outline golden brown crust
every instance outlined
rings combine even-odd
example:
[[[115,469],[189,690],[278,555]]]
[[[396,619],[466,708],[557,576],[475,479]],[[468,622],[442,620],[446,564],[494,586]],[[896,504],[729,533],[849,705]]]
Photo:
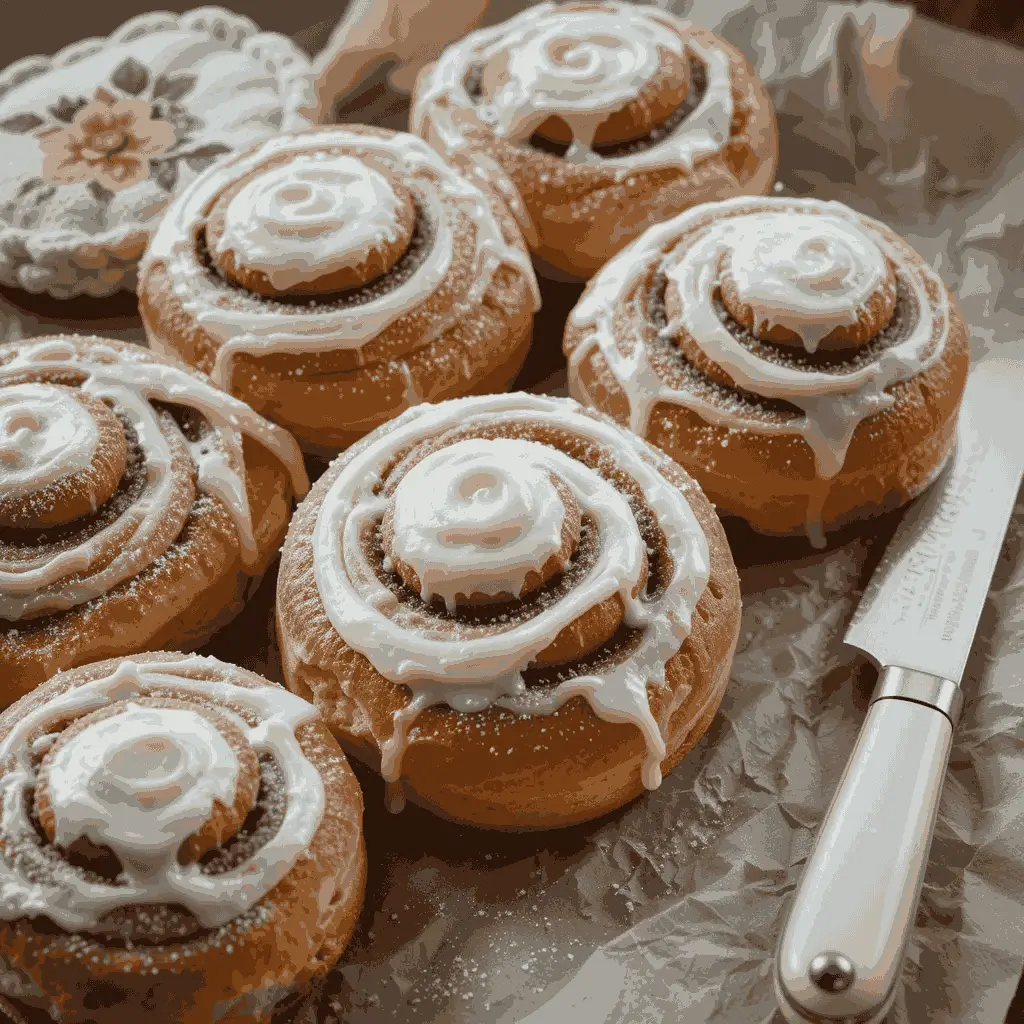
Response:
[[[493,707],[483,712],[459,713],[441,705],[425,709],[415,720],[403,760],[403,784],[412,799],[445,816],[493,828],[519,829],[557,827],[601,816],[643,793],[640,769],[647,749],[637,727],[598,719],[584,698],[572,698],[555,713],[530,717]],[[378,769],[382,743],[392,735],[395,714],[410,703],[410,691],[383,678],[364,657],[346,646],[329,621],[318,592],[314,572],[312,538],[319,509],[332,480],[361,446],[338,459],[295,512],[284,551],[278,587],[277,626],[288,688],[314,702],[349,753]],[[708,541],[711,575],[693,616],[691,633],[666,666],[666,686],[648,686],[649,705],[666,739],[665,772],[675,765],[702,735],[718,707],[738,636],[740,613],[739,582],[723,530],[708,500],[677,465],[659,457],[658,469],[683,491]],[[599,625],[578,622],[573,644],[590,650]],[[617,596],[617,621],[621,622],[623,607]]]
[[[361,828],[362,797],[350,767],[324,724],[317,719],[300,727],[296,734],[305,755],[317,766],[325,786],[325,813],[305,857],[250,911],[221,928],[186,939],[132,948],[86,935],[71,935],[33,919],[0,922],[0,937],[11,971],[19,977],[19,997],[26,1011],[46,1012],[56,1021],[91,1021],[100,1006],[105,1014],[128,1020],[133,1014],[157,1024],[207,1024],[212,1020],[228,1019],[245,1024],[263,1024],[271,1019],[274,1003],[294,990],[302,990],[334,964],[352,934],[361,905],[367,874]],[[7,734],[21,715],[70,688],[109,674],[115,665],[107,661],[63,674],[45,684],[0,718],[0,739]],[[260,676],[204,658],[195,674],[197,678],[224,679],[248,688],[269,685]],[[180,654],[159,653],[137,656],[134,660],[148,663],[181,660]],[[322,914],[318,906],[326,885],[335,893],[329,907]]]
[[[266,417],[290,430],[309,454],[331,456],[417,402],[434,402],[456,397],[506,390],[521,368],[532,339],[534,300],[532,279],[520,266],[500,265],[482,294],[474,295],[481,274],[474,257],[479,226],[461,210],[451,215],[453,258],[442,280],[425,301],[400,315],[373,338],[357,349],[340,333],[338,347],[311,351],[278,351],[257,355],[241,351],[233,356],[228,390]],[[177,293],[166,263],[158,259],[145,269],[139,291],[139,306],[152,349],[172,355],[205,372],[213,372],[223,342],[189,311],[187,297]],[[496,190],[485,188],[485,196],[509,246],[526,253],[519,229]],[[370,138],[393,138],[396,132],[346,124],[345,131]],[[247,308],[259,316],[261,296],[234,291],[232,301],[249,302]],[[458,317],[449,324],[452,309],[458,309]],[[331,300],[348,301],[344,296],[332,295]]]
[[[717,153],[696,159],[692,167],[630,167],[626,174],[616,162],[576,163],[534,147],[514,145],[474,118],[470,120],[453,111],[464,143],[498,164],[517,188],[535,232],[531,247],[540,272],[577,279],[590,278],[605,262],[648,228],[698,204],[737,195],[768,194],[774,181],[777,158],[777,131],[771,98],[742,53],[707,30],[687,26],[688,40],[727,53],[734,111],[728,140]],[[413,95],[413,108],[423,98],[433,68],[431,64],[420,73]],[[420,134],[443,153],[445,145],[431,129],[428,116]],[[607,129],[611,134],[626,133],[633,116],[627,116],[624,124]]]
[[[165,647],[190,650],[202,645],[241,609],[248,594],[274,560],[285,535],[295,495],[290,478],[278,458],[259,443],[246,438],[243,446],[248,496],[258,557],[254,564],[244,565],[235,523],[221,501],[196,491],[192,460],[163,418],[161,430],[177,452],[171,469],[182,485],[175,500],[185,503],[186,519],[178,536],[167,536],[169,547],[159,559],[97,599],[69,609],[13,622],[0,619],[0,705],[6,706],[59,671],[106,658]],[[129,350],[137,360],[160,362],[164,361],[134,345],[104,340],[102,344],[116,350]],[[17,353],[17,343],[0,346],[0,362]],[[88,339],[77,339],[75,345],[90,345]]]

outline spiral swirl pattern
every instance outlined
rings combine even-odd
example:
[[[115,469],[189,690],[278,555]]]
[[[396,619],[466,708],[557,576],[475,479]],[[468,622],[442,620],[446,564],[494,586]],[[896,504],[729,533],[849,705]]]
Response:
[[[413,130],[427,138],[435,133],[444,152],[454,152],[465,144],[465,127],[451,113],[473,111],[475,105],[464,84],[472,68],[482,68],[484,84],[492,84],[490,101],[476,110],[475,120],[513,144],[524,144],[547,118],[554,115],[569,126],[574,141],[563,157],[568,162],[613,164],[631,168],[691,167],[699,158],[719,151],[729,136],[734,106],[728,55],[681,33],[682,22],[657,10],[625,3],[559,5],[541,2],[494,28],[476,31],[446,50],[417,95],[412,117]],[[593,148],[595,133],[607,119],[638,99],[660,68],[666,54],[685,60],[692,56],[706,68],[707,88],[696,108],[654,145],[625,157],[601,157]]]
[[[2,813],[0,817],[0,846],[18,845],[35,835],[26,797],[40,782],[37,764],[41,737],[52,745],[44,779],[54,842],[63,849],[82,836],[114,852],[123,867],[117,884],[96,884],[68,863],[51,859],[45,880],[33,875],[28,858],[0,857],[0,920],[43,914],[68,931],[95,932],[110,912],[129,906],[172,904],[187,908],[204,927],[214,928],[236,918],[274,888],[307,850],[325,812],[323,780],[296,740],[295,730],[316,716],[312,707],[277,686],[250,687],[204,677],[204,658],[144,663],[125,660],[109,675],[72,688],[38,704],[21,718],[0,746]],[[231,805],[241,778],[238,754],[199,708],[211,702],[243,737],[247,748],[272,756],[284,774],[288,803],[280,829],[258,849],[228,871],[211,875],[198,862],[182,863],[182,844],[209,820],[217,804]],[[136,702],[164,694],[178,698],[181,709],[142,707]],[[62,732],[81,719],[87,725],[62,742]],[[123,710],[109,717],[96,714],[126,701]],[[189,699],[198,701],[195,711],[187,707]]]
[[[80,606],[133,577],[160,558],[179,535],[190,512],[192,488],[221,502],[233,519],[244,566],[252,565],[259,556],[248,498],[242,438],[250,437],[275,454],[289,471],[297,493],[304,493],[308,483],[295,439],[215,388],[202,376],[152,359],[148,355],[90,340],[56,338],[25,344],[0,369],[0,416],[19,444],[16,452],[8,441],[0,458],[0,497],[36,492],[68,471],[88,466],[96,454],[96,424],[75,395],[102,403],[96,413],[113,422],[113,409],[131,429],[144,459],[144,475],[135,500],[98,530],[86,530],[51,547],[7,545],[0,560],[0,619],[13,621]],[[212,429],[193,440],[169,417],[161,416],[154,402],[195,411]],[[74,389],[48,382],[74,380]]]
[[[593,282],[569,319],[576,339],[570,357],[570,384],[578,379],[578,366],[598,350],[628,399],[632,429],[645,435],[652,410],[657,403],[679,404],[693,410],[709,422],[738,430],[801,435],[814,452],[819,478],[828,479],[840,472],[855,429],[862,421],[892,405],[887,387],[920,373],[941,357],[951,332],[949,298],[941,279],[907,244],[882,225],[838,203],[813,200],[737,198],[695,209],[648,231],[613,259]],[[642,321],[643,288],[657,269],[675,300],[675,315],[659,334],[662,339],[680,338],[747,395],[786,402],[802,415],[783,419],[752,415],[746,405],[710,400],[702,390],[670,386],[654,366],[646,344],[638,340],[628,347],[617,344],[612,320],[628,307]],[[902,327],[884,343],[855,348],[836,366],[794,361],[782,353],[744,339],[720,304],[725,278],[730,271],[741,298],[753,307],[755,325],[776,324],[793,330],[811,351],[826,334],[858,320],[891,266],[905,297]]]
[[[853,325],[870,297],[885,285],[888,270],[885,253],[862,226],[834,213],[778,212],[733,219],[726,242],[709,243],[719,249],[728,244],[728,270],[732,276],[740,303],[752,307],[755,329],[783,326],[797,335],[809,353],[814,353],[822,339],[838,327]],[[696,247],[672,274],[680,284],[681,296],[693,296],[700,286],[693,281],[700,247]],[[707,306],[707,295],[701,294],[702,305]]]
[[[40,383],[24,383],[0,389],[0,498],[22,497],[57,481],[63,477],[87,469],[94,458],[99,437],[96,425],[86,408],[66,389]]]
[[[556,114],[571,127],[576,145],[567,156],[570,161],[590,152],[596,130],[608,116],[636,98],[641,87],[655,75],[661,64],[663,51],[683,55],[684,43],[665,23],[629,8],[597,8],[585,11],[551,12],[544,18],[531,18],[528,25],[504,38],[500,52],[506,55],[499,84],[493,93],[489,114],[497,130],[507,138],[526,139],[549,115]]]
[[[548,559],[561,552],[565,507],[553,479],[555,452],[543,446],[509,439],[469,439],[428,455],[404,476],[394,494],[393,545],[389,556],[411,566],[421,583],[423,601],[439,595],[450,611],[455,611],[457,595],[520,596],[529,574],[540,574]]]
[[[56,843],[66,848],[82,835],[133,863],[151,864],[166,861],[212,814],[215,801],[229,806],[233,800],[239,772],[238,760],[216,726],[195,711],[132,706],[125,713],[92,724],[61,749],[49,765],[47,781]]]
[[[216,353],[210,376],[225,389],[230,387],[235,355],[350,353],[349,368],[361,367],[381,357],[367,350],[390,326],[424,308],[431,309],[418,333],[410,330],[387,354],[393,361],[434,340],[455,325],[481,300],[500,266],[517,268],[539,305],[533,271],[525,251],[507,241],[489,196],[420,140],[406,134],[338,127],[274,138],[251,151],[211,167],[172,205],[151,243],[141,269],[142,292],[154,268],[160,266],[183,313],[216,342]],[[252,178],[229,202],[224,250],[237,243],[256,265],[286,288],[324,272],[324,265],[342,266],[371,242],[394,234],[396,181],[408,189],[431,236],[414,269],[393,287],[382,288],[354,304],[332,301],[310,306],[267,301],[226,285],[222,277],[211,272],[194,242],[207,231],[207,215],[219,198],[246,178]],[[455,261],[467,256],[470,262],[468,293],[437,299]],[[468,254],[455,252],[455,223],[460,215],[476,226]],[[151,344],[162,350],[175,351],[154,317],[146,317]]]
[[[334,156],[321,152],[261,171],[231,199],[226,210],[225,229],[218,243],[218,252],[233,251],[241,264],[262,272],[276,289],[283,291],[328,275],[340,269],[357,267],[381,242],[395,242],[399,236],[399,201],[386,177],[351,156]]]
[[[396,718],[394,735],[383,747],[382,773],[391,781],[399,777],[406,730],[424,707],[442,703],[464,712],[497,705],[530,714],[551,713],[573,696],[584,695],[600,718],[636,724],[647,742],[644,784],[657,787],[666,744],[648,703],[646,685],[665,682],[665,667],[689,634],[690,618],[709,576],[708,543],[684,495],[661,474],[651,449],[612,424],[586,414],[574,403],[552,398],[511,395],[464,399],[410,410],[353,456],[332,482],[318,514],[312,542],[317,589],[330,622],[346,645],[363,655],[384,678],[411,688],[414,700]],[[438,579],[444,571],[472,573],[472,587],[509,592],[557,546],[561,504],[553,480],[570,493],[596,541],[592,561],[573,587],[532,615],[511,619],[496,630],[462,628],[444,633],[424,627],[422,616],[406,608],[378,573],[366,541],[386,513],[394,491],[396,545],[405,554],[411,549]],[[624,626],[642,634],[628,659],[612,660],[603,668],[562,669],[563,681],[545,691],[527,690],[523,673],[590,610],[612,600],[622,602]],[[667,554],[664,584],[653,597],[646,592],[647,544],[629,497],[614,481],[617,472],[633,481],[663,537]],[[601,448],[610,454],[600,470],[570,454],[574,444]],[[550,430],[569,440],[557,446],[529,438],[530,430]],[[438,497],[427,498],[423,489],[428,478]],[[494,423],[501,423],[501,436],[493,436]],[[454,491],[455,505],[441,504]],[[394,468],[399,456],[408,470]]]

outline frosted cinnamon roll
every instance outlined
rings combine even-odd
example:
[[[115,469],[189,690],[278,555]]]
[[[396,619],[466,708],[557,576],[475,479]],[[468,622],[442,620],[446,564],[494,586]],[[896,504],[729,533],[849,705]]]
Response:
[[[0,715],[0,946],[3,952],[0,993],[25,1019],[73,1022],[143,1019],[154,1024],[207,1024],[211,1021],[268,1022],[284,1001],[302,994],[338,959],[353,930],[365,886],[361,793],[349,765],[313,707],[276,684],[211,658],[163,653],[106,661],[56,676]]]
[[[497,166],[520,191],[528,222],[528,237],[539,268],[550,276],[586,278],[645,229],[700,202],[768,192],[774,180],[778,142],[771,100],[741,53],[718,37],[655,7],[610,2],[541,3],[496,26],[476,31],[449,47],[418,79],[412,105],[411,128],[449,158],[466,150]]]
[[[537,299],[535,278],[517,226],[494,188],[455,169],[414,136],[358,126],[348,126],[280,136],[208,170],[172,205],[145,257],[141,276],[140,308],[152,348],[179,355],[261,413],[291,430],[309,453],[333,454],[411,405],[471,393],[504,390],[518,372],[528,349]]]
[[[739,625],[739,582],[720,524],[698,487],[671,460],[604,417],[585,411],[571,400],[516,394],[462,399],[410,410],[339,457],[296,512],[284,549],[278,589],[278,627],[286,680],[291,690],[314,701],[351,753],[379,769],[399,803],[405,795],[450,818],[498,828],[552,827],[600,816],[655,786],[700,738],[717,710],[728,678]]]
[[[838,203],[814,200],[741,198],[697,208],[647,232],[594,277],[568,321],[565,338],[571,393],[584,403],[602,409],[671,455],[693,474],[722,513],[744,517],[757,531],[783,535],[804,533],[819,547],[836,527],[898,507],[925,489],[937,476],[954,444],[957,413],[968,371],[969,343],[965,323],[939,275],[893,230]]]
[[[97,338],[54,337],[0,346],[0,706],[5,706],[57,671],[106,657],[165,647],[196,648],[240,609],[247,593],[277,555],[295,498],[304,495],[308,485],[298,446],[290,435],[212,385],[204,375],[167,362],[137,346]]]

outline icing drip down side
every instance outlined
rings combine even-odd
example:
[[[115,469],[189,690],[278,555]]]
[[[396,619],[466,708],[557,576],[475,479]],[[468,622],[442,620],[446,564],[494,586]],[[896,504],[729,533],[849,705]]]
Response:
[[[644,437],[653,407],[661,402],[686,406],[710,423],[739,431],[795,433],[803,437],[813,452],[819,478],[828,479],[840,472],[857,425],[893,404],[887,388],[922,372],[941,356],[949,336],[950,312],[947,291],[938,275],[882,225],[838,203],[814,200],[736,198],[709,206],[694,209],[648,231],[609,262],[595,278],[570,318],[583,337],[570,356],[570,380],[577,376],[575,369],[596,350],[601,353],[629,401],[631,428]],[[741,302],[752,308],[755,327],[781,326],[793,331],[811,354],[826,335],[856,322],[868,298],[882,286],[889,266],[907,295],[910,325],[895,342],[870,357],[828,369],[765,357],[730,331],[718,306],[724,274],[730,271]],[[724,370],[740,389],[762,398],[785,400],[802,414],[786,420],[753,417],[741,407],[668,385],[652,365],[645,344],[637,337],[622,345],[612,326],[617,313],[631,303],[637,304],[631,315],[642,316],[637,295],[652,268],[658,269],[677,296],[679,313],[664,329],[664,337],[677,338],[683,333],[712,363]]]
[[[396,716],[394,734],[382,745],[382,772],[389,781],[398,779],[408,728],[422,709],[440,703],[462,712],[477,712],[495,705],[525,714],[550,714],[574,696],[584,696],[599,718],[636,725],[648,745],[642,778],[649,788],[657,787],[666,743],[648,702],[647,685],[665,685],[665,666],[689,634],[691,616],[709,577],[707,541],[683,493],[660,474],[649,446],[613,425],[588,415],[566,400],[516,394],[463,399],[411,409],[346,464],[325,495],[313,535],[315,581],[327,615],[342,641],[365,657],[384,678],[410,688],[413,701]],[[428,454],[399,481],[394,493],[395,542],[387,556],[412,559],[429,582],[423,586],[450,605],[465,591],[515,593],[559,546],[568,500],[593,527],[600,542],[592,564],[574,587],[533,615],[499,630],[460,637],[418,628],[400,612],[399,599],[375,573],[362,540],[389,511],[383,484],[397,454],[457,427],[463,436],[498,420],[505,432],[541,425],[607,451],[619,472],[634,480],[665,539],[670,577],[655,597],[646,594],[646,544],[629,501],[605,476],[557,448],[524,438],[464,438]],[[562,632],[590,609],[617,596],[625,610],[624,626],[642,634],[630,658],[571,677],[547,689],[527,688],[523,673]]]
[[[494,27],[475,31],[443,52],[417,96],[412,115],[412,131],[438,141],[445,152],[454,152],[466,146],[465,131],[482,127],[516,145],[524,145],[547,117],[556,116],[569,127],[573,140],[564,157],[565,161],[621,166],[624,173],[639,168],[692,167],[697,159],[718,152],[729,138],[734,109],[728,54],[685,32],[685,24],[668,13],[627,3],[606,3],[589,7],[561,6],[543,2]],[[636,100],[660,68],[664,54],[699,62],[706,68],[706,89],[695,109],[651,146],[627,156],[603,157],[594,150],[595,133],[608,118]],[[489,102],[475,104],[465,85],[473,68],[482,68],[484,80],[494,79]]]
[[[266,896],[307,852],[324,814],[325,784],[296,739],[295,730],[316,716],[312,706],[277,686],[248,687],[202,677],[205,659],[194,657],[175,662],[138,663],[125,659],[109,676],[72,688],[31,710],[10,731],[0,748],[5,773],[0,780],[0,920],[43,915],[69,932],[95,932],[105,916],[121,907],[168,904],[186,907],[204,928],[216,928],[240,916]],[[184,840],[209,818],[215,803],[231,804],[239,777],[239,758],[220,733],[198,710],[143,707],[133,702],[154,695],[188,695],[217,705],[218,713],[239,729],[252,751],[271,755],[283,773],[287,806],[281,828],[249,857],[228,871],[211,875],[196,862],[183,864],[178,854]],[[56,843],[63,848],[83,835],[114,852],[124,868],[115,885],[87,880],[79,870],[57,859],[48,878],[28,877],[11,851],[34,834],[26,797],[37,782],[33,742],[66,727],[67,723],[120,702],[128,702],[125,709],[83,729],[59,749],[46,775]]]
[[[232,517],[245,565],[253,564],[259,555],[246,486],[243,437],[251,437],[277,457],[290,474],[295,492],[302,496],[309,487],[298,446],[290,434],[263,419],[243,403],[221,392],[195,373],[96,342],[86,348],[63,338],[26,343],[0,369],[0,435],[0,492],[1,496],[37,489],[60,473],[87,466],[95,453],[96,431],[87,413],[67,388],[47,383],[23,383],[24,376],[71,375],[80,378],[79,392],[108,402],[130,422],[145,458],[145,479],[141,493],[127,514],[131,521],[130,541],[124,543],[124,516],[77,543],[47,555],[0,564],[0,618],[10,621],[82,605],[134,576],[162,553],[153,538],[177,534],[167,519],[179,514],[178,533],[189,510],[174,500],[173,450],[153,401],[191,409],[201,415],[214,430],[193,443],[173,427],[193,460],[197,490],[219,500]]]

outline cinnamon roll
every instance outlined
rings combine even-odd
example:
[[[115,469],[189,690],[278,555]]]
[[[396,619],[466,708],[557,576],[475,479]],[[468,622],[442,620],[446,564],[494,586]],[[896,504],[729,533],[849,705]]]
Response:
[[[564,342],[572,395],[604,411],[671,455],[693,474],[722,513],[743,517],[759,532],[782,535],[805,533],[818,546],[839,526],[898,507],[925,489],[939,473],[954,443],[957,414],[968,371],[969,339],[957,306],[937,273],[893,230],[838,203],[817,200],[740,198],[697,208],[647,232],[594,277],[568,321]]]
[[[494,187],[447,164],[419,138],[356,125],[282,135],[208,170],[171,207],[143,260],[139,306],[152,348],[176,354],[210,374],[217,383],[296,435],[305,450],[317,454],[334,454],[411,405],[471,393],[505,389],[518,372],[530,342],[537,299],[535,278],[517,226]]]
[[[740,607],[737,576],[720,524],[696,484],[670,459],[604,417],[584,410],[571,400],[518,394],[467,398],[411,409],[339,457],[296,512],[285,544],[278,586],[278,627],[286,681],[293,691],[314,701],[348,750],[380,771],[400,803],[404,794],[449,818],[499,828],[551,827],[598,817],[655,786],[705,732],[721,701],[737,639]]]
[[[274,683],[211,658],[162,653],[107,661],[58,675],[0,715],[0,993],[24,1018],[68,1022],[143,1019],[154,1024],[207,1024],[211,1021],[268,1022],[281,1002],[307,990],[338,959],[353,930],[365,887],[361,794],[350,767],[313,707]]]
[[[0,346],[0,706],[5,706],[57,671],[107,657],[163,647],[196,648],[241,607],[246,594],[277,555],[295,499],[308,487],[298,446],[289,434],[214,387],[203,375],[159,359],[140,347],[97,338],[54,337]]]
[[[718,37],[655,7],[609,2],[541,3],[497,26],[478,30],[448,48],[418,79],[413,98],[411,128],[448,157],[467,150],[499,168],[518,189],[529,218],[528,236],[538,267],[552,277],[586,278],[648,227],[703,201],[768,192],[774,180],[778,138],[770,97],[740,52]]]

